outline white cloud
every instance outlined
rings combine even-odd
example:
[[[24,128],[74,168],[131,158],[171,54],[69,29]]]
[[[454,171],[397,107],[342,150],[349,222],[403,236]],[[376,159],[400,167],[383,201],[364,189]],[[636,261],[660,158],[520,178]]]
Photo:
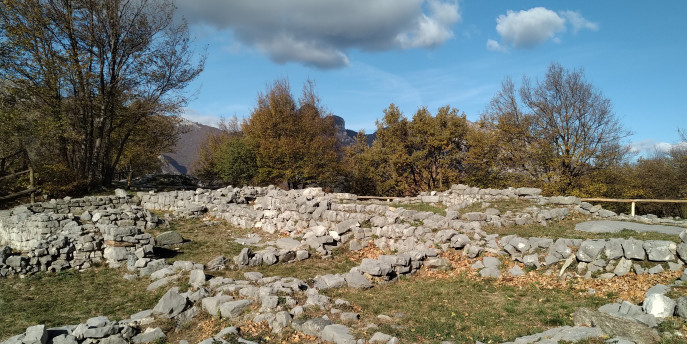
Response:
[[[505,46],[510,46],[516,49],[522,48],[529,49],[548,40],[558,43],[562,42],[559,35],[566,32],[568,26],[571,26],[574,33],[584,29],[589,30],[598,30],[598,24],[590,21],[586,19],[578,12],[568,10],[557,13],[543,7],[536,7],[531,9],[515,12],[510,10],[504,15],[500,15],[496,20],[496,30],[501,37],[502,43],[490,39],[487,42],[487,49],[494,51],[505,51]]]
[[[212,115],[202,114],[196,110],[191,108],[185,107],[181,116],[181,117],[190,121],[203,124],[210,126],[217,127],[221,119],[216,116]]]
[[[461,20],[458,4],[453,0],[351,0],[347,1],[277,0],[231,0],[176,0],[180,11],[192,24],[211,26],[217,29],[229,29],[236,40],[247,46],[254,46],[277,63],[296,62],[321,68],[335,68],[349,65],[347,51],[351,49],[374,51],[394,49],[432,48],[442,44],[454,35],[452,27]]]
[[[582,17],[582,15],[578,12],[568,10],[566,11],[561,11],[560,13],[572,26],[574,34],[583,29],[594,31],[598,31],[599,27],[598,23],[594,23]]]
[[[506,15],[500,15],[497,19],[497,23],[496,30],[505,42],[512,45],[516,48],[530,48],[555,36],[557,33],[565,30],[565,20],[552,11],[542,7],[538,7],[524,11],[514,12],[509,10]]]
[[[638,154],[642,156],[650,156],[657,153],[665,153],[669,152],[673,148],[683,149],[687,149],[687,142],[681,142],[674,144],[669,143],[665,142],[657,142],[652,139],[648,139],[644,140],[630,143],[630,148],[632,152]]]
[[[491,51],[506,51],[505,47],[501,46],[500,43],[494,40],[490,39],[488,39],[486,45],[487,49]]]

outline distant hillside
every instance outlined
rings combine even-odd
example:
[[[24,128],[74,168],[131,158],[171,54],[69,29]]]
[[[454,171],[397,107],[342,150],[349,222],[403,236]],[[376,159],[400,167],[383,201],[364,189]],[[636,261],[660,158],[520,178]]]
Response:
[[[198,152],[202,143],[207,136],[211,134],[220,133],[220,129],[183,119],[180,125],[181,129],[186,132],[180,136],[173,153],[165,153],[162,156],[166,163],[163,165],[162,172],[169,174],[191,174],[193,164],[197,158]]]
[[[164,161],[161,173],[169,174],[178,174],[185,175],[192,174],[192,167],[197,158],[200,147],[206,137],[211,134],[216,134],[220,132],[220,129],[183,119],[180,125],[184,131],[176,145],[173,153],[165,153],[161,156]],[[333,116],[337,130],[336,137],[345,146],[352,144],[358,132],[345,128],[345,120],[338,116]],[[376,137],[375,133],[366,135],[368,145],[371,145]]]

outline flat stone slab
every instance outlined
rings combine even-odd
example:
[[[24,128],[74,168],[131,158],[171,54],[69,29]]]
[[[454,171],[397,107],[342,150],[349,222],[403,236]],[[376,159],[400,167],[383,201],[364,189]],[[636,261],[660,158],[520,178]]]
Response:
[[[594,233],[617,233],[624,229],[632,230],[638,232],[654,232],[672,235],[678,235],[686,229],[682,227],[661,225],[652,225],[632,222],[618,221],[589,221],[580,223],[575,226],[575,230],[576,230]]]

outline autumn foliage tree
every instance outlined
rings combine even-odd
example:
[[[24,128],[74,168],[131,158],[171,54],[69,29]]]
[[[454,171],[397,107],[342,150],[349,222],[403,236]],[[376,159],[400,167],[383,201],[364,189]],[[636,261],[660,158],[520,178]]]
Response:
[[[313,184],[324,186],[331,186],[337,183],[340,172],[339,150],[333,119],[322,106],[315,92],[313,82],[309,81],[304,84],[301,97],[296,101],[291,93],[290,86],[287,80],[276,80],[264,93],[259,95],[256,107],[252,111],[250,116],[242,127],[243,133],[257,160],[257,168],[256,181],[261,184],[277,184],[284,183],[290,188],[301,187]]]
[[[174,3],[167,0],[113,1],[85,0],[5,0],[0,5],[0,78],[11,92],[20,94],[26,108],[31,109],[26,114],[16,113],[16,121],[23,122],[22,116],[34,116],[39,124],[32,133],[32,140],[48,152],[29,151],[30,164],[43,164],[44,175],[63,170],[64,183],[73,182],[93,186],[110,183],[116,168],[123,160],[136,157],[126,152],[136,137],[168,134],[140,130],[160,115],[174,113],[187,101],[181,92],[203,69],[203,57],[198,58],[192,51],[186,25],[174,19]],[[31,148],[12,138],[2,137],[2,141],[9,141],[26,151]]]
[[[432,116],[426,108],[420,108],[414,115],[412,120],[408,120],[395,105],[391,104],[384,112],[382,120],[377,122],[376,140],[368,148],[363,135],[359,135],[354,145],[348,148],[347,164],[351,170],[352,186],[354,191],[362,193],[374,193],[380,195],[414,195],[422,191],[446,189],[459,180],[462,174],[462,161],[466,143],[467,123],[464,115],[459,115],[458,110],[447,106],[440,108],[436,115]]]

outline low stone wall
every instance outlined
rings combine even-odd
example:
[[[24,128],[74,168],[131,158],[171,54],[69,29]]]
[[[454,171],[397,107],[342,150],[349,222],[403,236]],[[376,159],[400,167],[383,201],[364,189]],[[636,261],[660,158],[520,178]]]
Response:
[[[127,254],[152,255],[154,241],[150,235],[143,232],[144,229],[155,227],[159,220],[155,215],[137,205],[140,201],[136,198],[124,195],[109,197],[90,197],[38,203],[28,206],[22,206],[0,213],[0,251],[4,252],[0,257],[0,277],[12,274],[27,274],[42,271],[59,271],[70,268],[84,269],[105,260],[114,264],[118,261],[126,259]],[[11,255],[12,250],[21,255]]]

